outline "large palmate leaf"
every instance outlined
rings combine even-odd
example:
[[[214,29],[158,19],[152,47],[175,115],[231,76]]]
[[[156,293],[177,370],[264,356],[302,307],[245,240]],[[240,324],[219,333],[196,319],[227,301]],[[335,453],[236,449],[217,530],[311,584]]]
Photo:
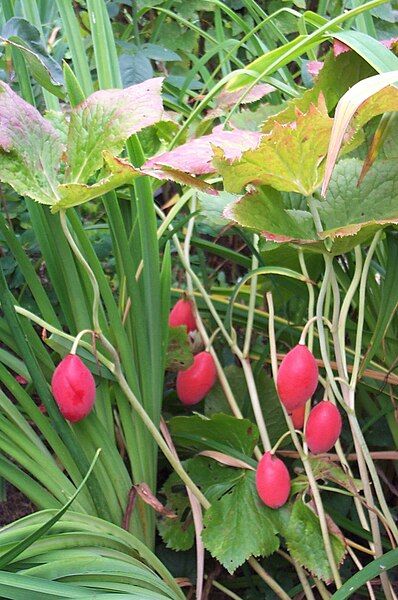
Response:
[[[69,182],[77,182],[86,183],[91,175],[102,166],[102,152],[106,150],[114,155],[120,153],[126,140],[133,134],[161,120],[163,116],[163,108],[161,96],[161,89],[163,78],[155,78],[122,90],[104,90],[96,92],[90,96],[73,110],[71,114],[67,148],[68,178]]]
[[[60,66],[47,52],[44,46],[37,28],[24,19],[19,17],[13,17],[5,24],[1,33],[1,38],[9,44],[21,51],[30,67],[32,75],[40,85],[58,97],[63,99],[66,95],[63,86],[63,74]]]
[[[332,580],[332,574],[324,547],[320,525],[318,516],[314,513],[312,509],[301,500],[297,500],[293,507],[291,515],[285,534],[287,545],[290,553],[292,557],[299,565],[303,566],[317,577],[326,581]],[[343,561],[345,554],[345,545],[342,539],[334,533],[330,533],[330,538],[333,552],[337,565]]]
[[[334,171],[326,199],[322,201],[314,201],[324,228],[322,233],[317,234],[309,211],[292,210],[285,205],[282,196],[276,194],[274,190],[268,189],[247,194],[227,208],[224,213],[228,218],[261,234],[265,239],[280,242],[292,242],[309,245],[315,249],[321,248],[319,241],[329,238],[334,242],[332,252],[336,254],[347,251],[372,236],[379,228],[398,222],[398,168],[395,160],[377,161],[359,187],[357,184],[362,164],[357,158],[340,160]]]
[[[265,506],[259,498],[255,484],[255,477],[252,471],[247,470],[243,472],[238,481],[231,491],[212,503],[212,505],[205,514],[202,538],[206,548],[231,574],[251,556],[268,556],[277,550],[279,546],[279,541],[275,524],[275,511]]]
[[[323,99],[321,97],[317,106],[311,105],[308,112],[304,114],[298,111],[293,122],[286,124],[275,123],[273,129],[268,133],[263,135],[257,149],[245,151],[238,160],[232,160],[226,155],[218,151],[213,162],[223,177],[225,189],[230,192],[238,193],[249,183],[257,185],[269,185],[278,190],[297,192],[309,196],[319,185],[323,176],[323,160],[326,155],[333,121],[328,115]]]
[[[51,205],[57,200],[58,173],[63,147],[60,135],[49,121],[43,118],[37,110],[14,93],[9,86],[0,81],[0,180],[12,186],[22,196],[26,195],[37,201]]]

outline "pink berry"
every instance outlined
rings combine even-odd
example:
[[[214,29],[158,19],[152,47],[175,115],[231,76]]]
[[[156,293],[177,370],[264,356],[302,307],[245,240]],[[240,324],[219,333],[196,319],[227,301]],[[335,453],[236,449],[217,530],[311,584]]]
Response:
[[[61,413],[66,419],[72,422],[80,421],[90,413],[94,404],[96,392],[95,381],[90,371],[78,356],[69,353],[58,365],[53,374],[51,385],[53,395],[57,403]]]
[[[312,453],[316,454],[329,451],[334,446],[340,435],[342,427],[342,419],[339,411],[335,405],[329,401],[322,401],[311,410],[305,429],[305,438],[308,446]]]
[[[314,357],[305,345],[298,343],[284,358],[279,369],[277,379],[277,389],[280,400],[284,405],[287,411],[291,412],[306,403],[315,391],[318,383],[318,367]]]
[[[292,411],[291,415],[290,415],[295,429],[302,429],[303,425],[304,425],[305,413],[305,404]]]
[[[172,309],[169,316],[169,327],[177,327],[185,324],[188,333],[197,329],[196,322],[193,312],[192,305],[191,301],[183,299],[179,299]]]
[[[256,485],[258,494],[265,505],[271,508],[276,509],[284,505],[289,497],[291,486],[291,482],[289,472],[282,460],[278,458],[270,452],[266,452],[259,462],[256,473]]]
[[[215,363],[211,355],[204,350],[195,356],[193,364],[187,369],[178,372],[176,387],[178,396],[181,402],[186,405],[192,405],[201,401],[209,392],[216,381],[217,375]]]

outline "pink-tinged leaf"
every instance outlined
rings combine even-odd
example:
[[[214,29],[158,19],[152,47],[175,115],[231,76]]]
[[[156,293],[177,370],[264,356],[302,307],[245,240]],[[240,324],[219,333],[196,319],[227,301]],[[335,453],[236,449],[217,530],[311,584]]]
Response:
[[[395,50],[394,49],[395,47],[398,43],[398,37],[395,37],[387,39],[381,40],[380,41],[381,45],[382,44],[389,49]]]
[[[314,77],[318,75],[320,71],[323,67],[325,62],[316,60],[312,60],[307,63],[307,69],[310,74]]]
[[[178,517],[174,512],[163,505],[156,497],[151,490],[149,486],[145,483],[141,483],[134,486],[135,491],[138,496],[147,504],[152,507],[155,511],[165,517],[174,519]]]
[[[348,52],[352,49],[344,43],[337,39],[333,39],[333,52],[335,57],[336,57],[343,53]]]
[[[68,167],[68,181],[75,183],[86,183],[92,174],[102,166],[102,154],[104,150],[116,155],[122,151],[125,141],[133,134],[161,120],[164,116],[161,94],[163,78],[155,78],[122,90],[114,89],[95,92],[71,112],[67,151]]]
[[[215,99],[217,108],[229,108],[237,103],[242,104],[249,104],[259,100],[275,90],[274,86],[267,84],[258,84],[250,89],[250,85],[233,92],[224,89]]]
[[[207,450],[199,453],[199,455],[205,456],[211,458],[224,465],[241,469],[246,469],[254,471],[256,469],[244,461],[241,460],[234,457],[218,451]]]
[[[218,126],[213,129],[212,133],[197,139],[193,139],[169,152],[164,153],[147,161],[143,167],[144,172],[153,169],[163,170],[163,168],[170,169],[196,175],[200,175],[213,173],[215,169],[212,164],[212,160],[214,156],[213,146],[223,150],[225,157],[229,160],[235,160],[239,158],[245,150],[256,148],[261,138],[261,134],[257,132],[247,131],[236,129],[229,131],[222,130],[222,126]]]
[[[63,151],[63,146],[60,135],[49,121],[42,117],[34,107],[19,97],[7,84],[0,82],[0,180],[12,186],[18,194],[32,198],[37,201],[50,205],[57,201],[58,171]]]

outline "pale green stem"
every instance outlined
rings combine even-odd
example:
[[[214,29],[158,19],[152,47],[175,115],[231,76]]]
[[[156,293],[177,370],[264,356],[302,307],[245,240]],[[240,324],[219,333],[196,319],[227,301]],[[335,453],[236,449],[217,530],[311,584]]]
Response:
[[[72,342],[71,347],[76,338],[75,337],[60,330],[50,324],[34,314],[20,306],[14,305],[14,308],[17,313],[27,318],[49,332],[57,335]],[[114,364],[110,361],[100,353],[96,354],[97,359],[113,373],[114,371]],[[80,341],[80,346],[88,350],[92,351],[92,345],[84,341]]]
[[[301,459],[306,473],[314,500],[320,524],[325,550],[337,589],[340,588],[342,584],[332,547],[324,509],[321,497],[308,457],[304,452],[293,426],[292,421],[283,405],[281,404],[289,430],[291,434],[292,440]],[[269,334],[271,361],[274,381],[277,381],[278,368],[277,364],[275,331],[274,330],[274,311],[272,295],[269,291],[267,297],[269,312]]]
[[[69,354],[76,354],[78,346],[81,341],[82,337],[88,333],[92,334],[93,336],[93,331],[89,329],[85,329],[85,330],[80,331],[78,335],[76,336]]]
[[[248,561],[252,568],[274,592],[281,600],[291,600],[289,596],[273,578],[265,571],[252,556]]]
[[[315,305],[315,294],[314,287],[311,283],[307,282],[308,298],[308,321],[311,321],[314,315]],[[298,254],[301,271],[308,281],[310,279],[306,264],[303,250],[300,247],[298,250]],[[313,349],[314,333],[314,328],[315,327],[311,326],[308,336],[308,347],[311,353]]]
[[[88,275],[94,292],[92,312],[94,329],[97,334],[101,329],[100,327],[98,314],[99,312],[100,294],[97,280],[90,266],[80,251],[68,227],[67,222],[66,212],[63,210],[60,211],[60,220],[63,231],[73,252],[86,271]]]
[[[358,314],[357,319],[357,329],[354,360],[350,384],[351,388],[355,389],[357,381],[361,357],[362,341],[364,321],[367,279],[371,262],[376,247],[382,234],[382,230],[379,230],[375,235],[373,240],[368,250],[364,264],[360,283],[359,294]]]
[[[239,596],[218,582],[214,580],[212,580],[212,586],[224,593],[224,595],[233,600],[243,600],[243,598]],[[205,579],[207,579],[207,576],[205,576]]]
[[[272,448],[271,450],[271,454],[275,454],[275,453],[280,445],[286,437],[291,436],[291,432],[289,431],[287,431],[280,437]],[[295,432],[303,437],[303,432],[299,430],[295,430]]]
[[[293,565],[296,571],[306,597],[309,600],[315,600],[315,597],[313,593],[305,572],[303,568],[295,561],[290,557],[290,555],[281,550],[278,550],[278,554],[280,555],[291,564]]]
[[[255,416],[263,446],[266,452],[270,450],[271,446],[260,404],[257,390],[249,360],[244,358],[242,353],[237,345],[227,333],[223,324],[207,292],[196,275],[191,268],[190,259],[190,241],[193,229],[194,222],[194,218],[191,218],[188,225],[184,248],[182,248],[177,236],[173,234],[173,241],[175,244],[181,261],[186,271],[187,279],[192,298],[193,287],[192,282],[195,282],[211,312],[215,316],[218,327],[233,351],[238,356],[244,372],[253,410]],[[258,450],[255,455],[258,457]]]
[[[253,327],[254,317],[254,313],[256,305],[256,299],[257,285],[258,279],[257,275],[253,275],[251,279],[250,286],[250,293],[248,309],[246,330],[244,343],[243,350],[243,354],[244,358],[248,357],[250,350],[251,339]],[[257,257],[255,253],[253,253],[252,258],[252,262],[251,267],[253,271],[258,268],[259,263]],[[254,234],[253,237],[253,245],[255,249],[258,249],[258,235]]]
[[[314,322],[318,320],[319,316],[314,316],[307,322],[303,329],[300,337],[299,344],[305,345],[306,336],[308,331],[312,326]],[[333,326],[329,319],[324,316],[322,316],[322,318],[324,322],[329,328],[332,332]]]
[[[332,259],[328,256],[325,255],[325,269],[324,278],[319,292],[316,310],[318,331],[321,354],[324,365],[329,381],[335,395],[341,403],[344,400],[338,388],[334,379],[334,374],[330,364],[323,323],[323,313],[324,301],[330,280],[332,268]]]
[[[362,571],[363,567],[363,566],[352,549],[352,548],[348,547],[348,552],[357,568]],[[370,581],[366,583],[369,594],[369,596],[370,600],[376,600],[376,598]]]
[[[93,321],[97,335],[102,345],[112,356],[114,360],[114,367],[113,372],[120,386],[133,408],[138,414],[167,459],[175,471],[205,509],[209,508],[210,504],[206,498],[199,489],[186,472],[179,461],[169,449],[167,444],[156,426],[152,421],[132,391],[125,378],[122,371],[119,357],[117,351],[104,335],[100,329],[98,316],[98,312],[100,301],[100,296],[99,287],[94,274],[90,266],[80,251],[68,229],[65,212],[61,211],[60,216],[63,229],[66,237],[75,255],[86,271],[92,284],[94,294],[93,307]]]
[[[355,254],[355,271],[350,285],[347,291],[341,307],[338,323],[338,335],[339,345],[342,351],[342,360],[343,376],[348,378],[347,365],[345,353],[345,343],[346,323],[348,314],[351,304],[353,298],[360,281],[362,268],[362,254],[360,246],[356,246],[354,250]]]

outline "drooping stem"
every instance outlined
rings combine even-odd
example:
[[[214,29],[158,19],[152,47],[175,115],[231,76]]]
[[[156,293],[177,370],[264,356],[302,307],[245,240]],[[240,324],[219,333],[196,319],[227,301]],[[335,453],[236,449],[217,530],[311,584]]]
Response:
[[[156,426],[138,400],[128,384],[123,374],[119,357],[117,351],[103,334],[100,328],[98,316],[98,312],[100,303],[100,293],[98,284],[94,274],[90,266],[80,251],[71,234],[68,228],[65,212],[61,210],[60,217],[63,230],[73,252],[86,271],[92,284],[94,296],[93,303],[93,322],[96,333],[103,347],[109,352],[113,359],[113,372],[120,386],[133,408],[137,413],[147,428],[169,462],[175,471],[205,509],[211,505],[206,498],[186,472],[180,462],[169,449],[164,439]]]
[[[304,452],[289,415],[282,404],[281,405],[294,444],[298,452],[306,473],[314,500],[320,524],[325,551],[331,570],[337,588],[341,587],[342,583],[331,544],[329,532],[324,509],[317,483],[307,456]],[[276,382],[278,370],[275,334],[274,329],[274,311],[272,294],[268,291],[267,299],[269,310],[269,334],[271,361],[274,381]]]

